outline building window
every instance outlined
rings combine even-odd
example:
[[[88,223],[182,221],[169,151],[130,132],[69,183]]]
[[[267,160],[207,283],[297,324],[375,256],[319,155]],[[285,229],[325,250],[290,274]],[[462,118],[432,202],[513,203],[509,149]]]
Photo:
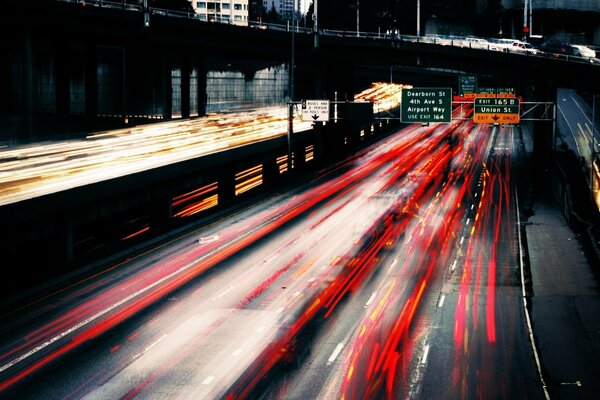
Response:
[[[206,2],[197,2],[196,4],[196,8],[203,9],[207,8],[206,7]]]
[[[229,10],[230,8],[230,4],[228,3],[222,3],[222,9],[225,10]]]
[[[242,19],[240,15],[235,15],[234,18],[235,21],[242,21]]]
[[[242,11],[240,10],[242,10],[242,5],[238,3],[234,4],[234,10]]]

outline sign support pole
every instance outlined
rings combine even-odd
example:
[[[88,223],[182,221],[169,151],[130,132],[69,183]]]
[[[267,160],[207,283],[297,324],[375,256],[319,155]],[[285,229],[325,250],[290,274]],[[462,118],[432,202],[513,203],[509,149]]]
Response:
[[[292,173],[292,145],[291,143],[293,131],[293,110],[294,106],[293,102],[288,102],[288,123],[287,138],[288,150],[287,167],[290,177]]]

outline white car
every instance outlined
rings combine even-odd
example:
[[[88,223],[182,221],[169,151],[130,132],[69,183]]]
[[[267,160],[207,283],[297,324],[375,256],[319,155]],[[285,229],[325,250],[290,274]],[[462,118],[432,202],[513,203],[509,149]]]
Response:
[[[495,50],[504,51],[508,51],[512,49],[513,45],[514,39],[505,39],[501,38],[503,39],[492,39],[490,40],[493,44],[495,46]]]
[[[543,52],[535,48],[532,44],[518,40],[512,40],[512,44],[506,48],[508,52],[514,52],[524,54],[530,54],[539,55],[543,54]]]
[[[574,54],[577,56],[589,59],[592,59],[596,57],[596,52],[590,48],[586,46],[573,44],[572,46],[574,49]]]
[[[486,40],[482,38],[472,37],[466,37],[463,41],[463,47],[477,48],[480,49],[489,49],[490,47],[490,43]]]

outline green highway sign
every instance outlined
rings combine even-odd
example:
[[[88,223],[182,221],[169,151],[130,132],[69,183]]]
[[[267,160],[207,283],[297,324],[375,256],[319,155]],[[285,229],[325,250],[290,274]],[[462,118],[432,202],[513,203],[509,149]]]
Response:
[[[479,97],[483,98],[487,97],[491,98],[496,97],[497,93],[497,89],[496,88],[488,87],[478,87],[477,92],[477,96],[475,97]]]
[[[476,123],[492,123],[515,124],[520,122],[520,102],[518,98],[493,98],[479,97],[474,99],[474,108],[473,121]]]
[[[477,93],[477,76],[459,76],[459,86],[458,84],[459,92],[459,96],[463,96],[466,94],[470,94]]]
[[[497,88],[497,97],[516,97],[516,92],[515,88],[507,87],[503,87],[505,88]]]
[[[452,88],[403,88],[401,98],[401,121],[409,123],[451,123],[451,116]]]

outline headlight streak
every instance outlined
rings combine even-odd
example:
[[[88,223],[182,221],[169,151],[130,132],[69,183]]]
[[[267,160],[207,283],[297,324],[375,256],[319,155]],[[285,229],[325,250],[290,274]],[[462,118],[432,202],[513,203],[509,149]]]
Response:
[[[397,152],[390,152],[371,157],[371,161],[361,165],[337,179],[333,185],[328,184],[314,189],[278,210],[272,210],[256,217],[254,223],[249,223],[250,230],[241,235],[237,232],[223,233],[218,240],[191,252],[185,256],[165,262],[160,271],[149,271],[132,282],[128,282],[126,287],[118,286],[105,292],[84,305],[75,308],[50,324],[39,328],[36,335],[30,335],[25,343],[2,355],[3,363],[2,372],[13,368],[27,358],[28,362],[12,377],[0,383],[0,390],[4,389],[70,350],[108,330],[187,282],[231,255],[253,243],[257,240],[339,192],[346,190],[384,164],[397,158]],[[383,238],[377,243],[382,246],[388,240]],[[132,290],[136,290],[133,296],[125,296]],[[56,349],[49,352],[45,349],[51,346]],[[16,358],[10,359],[13,354],[22,354]],[[67,343],[63,343],[67,337],[72,337]]]
[[[350,193],[360,180],[376,174],[386,176],[380,188],[369,195],[373,199],[397,196],[397,201],[381,201],[389,206],[359,238],[351,251],[342,254],[328,265],[324,265],[318,278],[306,279],[316,262],[301,252],[267,277],[238,303],[236,309],[244,308],[258,298],[296,264],[294,277],[306,282],[307,291],[292,289],[287,303],[277,302],[282,315],[302,310],[289,319],[289,323],[241,376],[228,393],[229,398],[240,398],[251,393],[257,384],[293,352],[291,345],[306,327],[317,319],[331,316],[348,293],[358,288],[379,265],[379,252],[397,241],[399,235],[414,223],[406,259],[399,261],[397,270],[385,269],[391,274],[399,270],[415,269],[414,281],[407,283],[392,276],[386,287],[377,290],[368,304],[368,321],[360,325],[358,339],[348,342],[349,353],[343,364],[347,367],[342,390],[344,398],[360,397],[360,393],[393,397],[400,389],[396,378],[403,368],[402,343],[437,264],[428,259],[445,256],[445,250],[452,242],[451,232],[465,201],[470,195],[471,171],[478,166],[477,155],[482,149],[483,136],[476,139],[478,130],[468,131],[464,123],[448,126],[454,142],[447,141],[448,131],[439,126],[409,130],[403,142],[389,145],[389,151],[367,157],[350,172],[343,174],[332,183],[320,186],[296,198],[284,207],[256,216],[237,229],[219,233],[214,241],[204,243],[188,255],[168,260],[164,270],[141,275],[120,287],[108,290],[99,299],[76,308],[60,319],[28,336],[23,346],[14,350],[13,355],[41,343],[44,349],[33,348],[42,358],[36,361],[34,356],[14,377],[18,380],[70,350],[102,333],[241,250],[299,216],[317,212],[317,207],[328,205],[332,208],[309,228],[316,230],[321,223],[345,208],[345,204],[333,204],[347,197],[348,202],[358,195]],[[495,190],[508,206],[510,188],[497,163],[491,161],[485,173],[478,208],[482,216],[474,219],[472,241],[479,233],[479,228],[491,218],[501,218],[500,212],[489,199]],[[71,324],[81,321],[82,316],[116,304],[113,299],[136,290],[143,291],[146,286],[151,288],[147,294],[140,295],[131,306],[107,310],[107,318],[93,323],[84,321],[85,325],[69,331]],[[494,292],[489,291],[491,284],[489,270],[495,267],[495,263],[488,268],[486,302],[487,337],[492,343],[495,339]],[[157,371],[148,376],[129,392],[128,396],[136,396],[161,374]],[[204,187],[198,192],[192,192],[175,200],[182,207],[205,194]],[[475,255],[469,245],[468,254],[475,257],[479,268],[484,261],[481,254]],[[455,332],[462,331],[462,346],[467,339],[467,331],[456,327]],[[52,335],[61,336],[47,346],[44,341]],[[67,345],[54,346],[64,338],[71,339]],[[389,337],[383,337],[382,326],[389,327]],[[480,270],[474,274],[470,273],[465,278],[484,276]],[[0,391],[12,384],[5,381],[0,383]],[[469,292],[460,303],[468,307]],[[494,236],[497,242],[500,227],[496,224]],[[204,378],[207,385],[217,378],[213,376]],[[160,288],[155,291],[152,284],[160,281]],[[252,179],[255,171],[250,171],[245,178]],[[20,360],[4,369],[12,369]]]

